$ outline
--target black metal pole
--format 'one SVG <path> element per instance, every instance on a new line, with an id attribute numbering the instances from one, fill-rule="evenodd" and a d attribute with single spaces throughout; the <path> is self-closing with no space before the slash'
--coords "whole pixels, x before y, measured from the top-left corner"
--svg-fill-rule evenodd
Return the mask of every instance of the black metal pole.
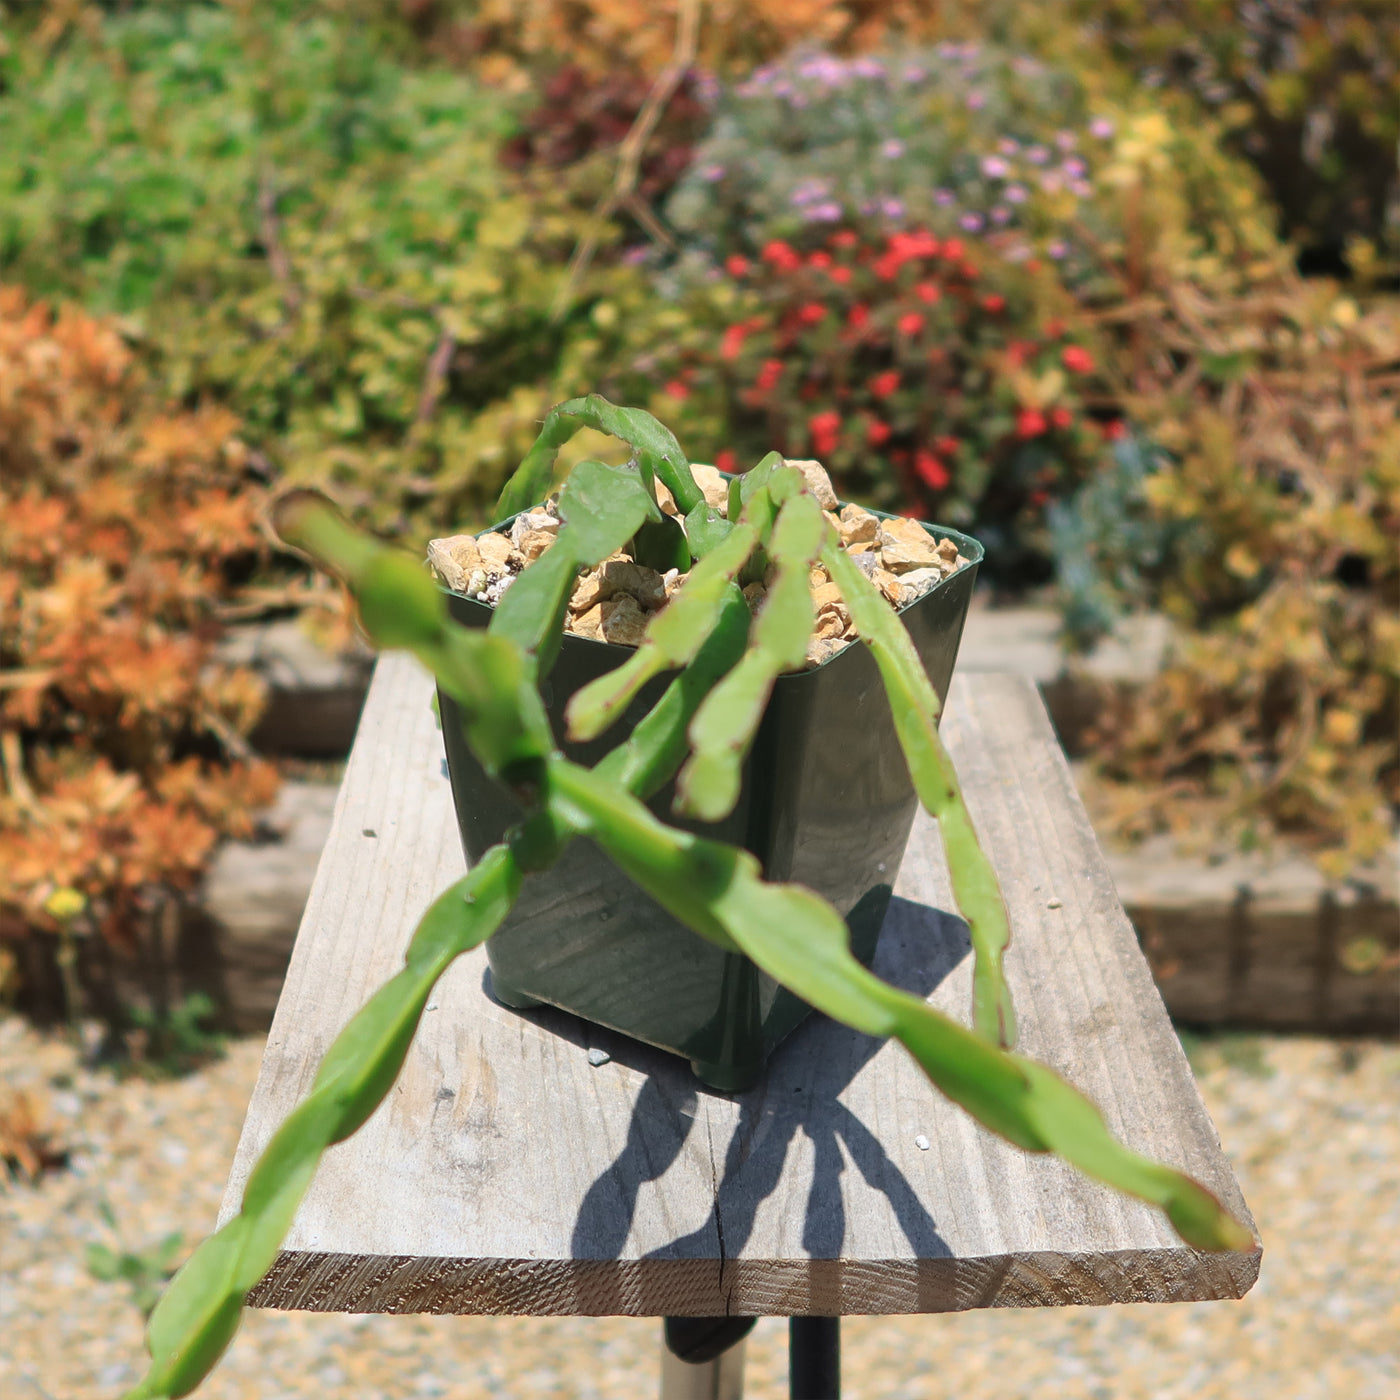
<path id="1" fill-rule="evenodd" d="M 789 1341 L 790 1391 L 791 1400 L 840 1400 L 840 1319 L 836 1317 L 792 1317 L 790 1321 Z"/>

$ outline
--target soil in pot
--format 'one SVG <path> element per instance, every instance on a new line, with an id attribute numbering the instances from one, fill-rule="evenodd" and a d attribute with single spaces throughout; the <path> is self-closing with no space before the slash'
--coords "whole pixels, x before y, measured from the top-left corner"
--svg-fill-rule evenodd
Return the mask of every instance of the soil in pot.
<path id="1" fill-rule="evenodd" d="M 492 990 L 499 1001 L 522 1009 L 545 1002 L 689 1059 L 699 1079 L 714 1089 L 737 1092 L 755 1082 L 770 1051 L 807 1016 L 809 1008 L 740 955 L 725 952 L 693 934 L 641 891 L 591 842 L 577 839 L 548 872 L 528 877 L 513 913 L 488 943 Z M 778 678 L 745 768 L 739 803 L 721 823 L 689 822 L 672 814 L 670 784 L 648 803 L 660 818 L 689 830 L 746 847 L 760 859 L 767 879 L 802 882 L 830 901 L 846 918 L 857 957 L 870 962 L 917 806 L 873 656 L 850 630 L 848 613 L 823 569 L 810 576 L 819 623 L 803 670 Z M 801 464 L 849 550 L 900 612 L 938 695 L 945 696 L 983 550 L 960 532 L 839 504 L 817 464 Z M 578 579 L 559 657 L 542 690 L 560 748 L 579 763 L 594 764 L 652 707 L 671 677 L 658 677 L 643 690 L 615 729 L 587 745 L 564 741 L 563 710 L 574 691 L 622 663 L 681 580 L 617 556 Z M 465 625 L 483 627 L 510 580 L 550 544 L 559 524 L 547 506 L 521 515 L 482 535 L 433 541 L 428 557 L 449 591 L 452 614 Z M 522 814 L 510 794 L 484 772 L 465 745 L 451 698 L 440 695 L 445 743 L 456 811 L 468 860 L 476 861 Z M 692 468 L 712 505 L 726 499 L 727 478 L 712 468 Z M 762 605 L 763 585 L 745 590 L 754 610 Z"/>

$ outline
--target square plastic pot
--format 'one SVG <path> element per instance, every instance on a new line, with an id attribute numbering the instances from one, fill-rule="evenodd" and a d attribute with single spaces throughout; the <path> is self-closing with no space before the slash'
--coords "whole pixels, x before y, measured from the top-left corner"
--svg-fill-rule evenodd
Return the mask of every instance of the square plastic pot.
<path id="1" fill-rule="evenodd" d="M 521 1010 L 544 1002 L 689 1059 L 698 1078 L 714 1089 L 737 1092 L 756 1081 L 770 1052 L 809 1014 L 809 1006 L 763 973 L 745 956 L 724 951 L 695 935 L 642 892 L 590 841 L 578 838 L 550 870 L 528 876 L 513 912 L 487 945 L 493 996 Z M 682 821 L 670 811 L 674 788 L 669 784 L 647 804 L 663 821 L 747 848 L 761 860 L 766 879 L 803 883 L 829 900 L 847 921 L 856 957 L 870 963 L 917 805 L 872 653 L 857 641 L 815 669 L 778 678 L 746 764 L 739 803 L 727 819 L 714 824 Z M 982 554 L 981 545 L 957 531 L 925 524 L 929 534 L 954 540 L 970 563 L 900 612 L 940 700 L 946 695 Z M 563 741 L 563 710 L 574 691 L 625 661 L 632 649 L 566 633 L 557 662 L 541 688 L 556 736 L 568 757 L 590 766 L 615 745 L 658 698 L 671 677 L 658 677 L 638 696 L 620 724 L 592 744 Z M 439 692 L 452 793 L 467 859 L 473 863 L 523 815 L 512 796 L 485 773 L 464 742 L 455 704 Z M 484 628 L 491 618 L 489 605 L 449 592 L 450 611 L 464 625 Z"/>

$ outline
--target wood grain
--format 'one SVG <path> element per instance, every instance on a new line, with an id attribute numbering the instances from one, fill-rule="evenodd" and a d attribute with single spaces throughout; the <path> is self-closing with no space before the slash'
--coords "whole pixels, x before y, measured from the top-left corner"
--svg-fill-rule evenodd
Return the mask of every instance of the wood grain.
<path id="1" fill-rule="evenodd" d="M 333 1310 L 582 1315 L 860 1314 L 1240 1297 L 1258 1277 L 1259 1252 L 1208 1257 L 1184 1247 L 1155 1212 L 1098 1187 L 1055 1160 L 1023 1153 L 985 1132 L 933 1091 L 905 1053 L 814 1016 L 777 1054 L 761 1086 L 731 1098 L 700 1090 L 682 1061 L 549 1009 L 521 1014 L 496 1005 L 483 990 L 484 953 L 459 960 L 436 990 L 398 1085 L 358 1135 L 328 1153 L 275 1267 L 252 1298 L 260 1306 Z M 1135 1148 L 1186 1168 L 1249 1217 L 1108 874 L 1033 685 L 1015 676 L 955 677 L 944 728 L 977 822 L 1004 882 L 1015 936 L 1007 965 L 1021 1012 L 1024 1049 L 1058 1069 L 1099 1103 L 1114 1131 Z M 321 1053 L 354 1011 L 395 968 L 421 910 L 463 867 L 426 674 L 394 655 L 380 661 L 297 943 L 225 1198 L 227 1219 L 258 1152 L 310 1082 Z M 965 1019 L 971 990 L 966 930 L 954 916 L 935 826 L 922 817 L 914 828 L 876 960 L 878 972 Z M 587 1056 L 596 1046 L 613 1058 L 594 1068 Z"/>

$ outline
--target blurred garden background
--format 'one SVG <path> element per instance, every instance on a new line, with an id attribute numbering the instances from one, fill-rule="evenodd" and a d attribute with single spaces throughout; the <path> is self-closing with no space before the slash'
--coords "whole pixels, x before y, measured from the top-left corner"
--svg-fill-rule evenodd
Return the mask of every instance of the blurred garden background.
<path id="1" fill-rule="evenodd" d="M 269 494 L 290 482 L 322 485 L 360 522 L 419 551 L 431 536 L 480 527 L 550 404 L 593 389 L 661 416 L 695 460 L 744 469 L 771 447 L 826 462 L 843 497 L 968 530 L 989 552 L 963 656 L 1036 670 L 1168 1002 L 1183 1025 L 1269 1245 L 1270 1199 L 1300 1258 L 1239 1305 L 1033 1320 L 1043 1379 L 1067 1396 L 1393 1394 L 1400 1319 L 1381 1282 L 1385 1232 L 1368 1229 L 1394 1181 L 1397 1006 L 1396 817 L 1400 799 L 1400 16 L 1386 0 L 171 0 L 0 0 L 0 1009 L 0 1214 L 17 1245 L 0 1274 L 0 1388 L 8 1395 L 106 1395 L 136 1376 L 141 1308 L 210 1223 L 367 668 L 341 595 L 276 546 L 260 521 Z M 583 1360 L 546 1373 L 528 1325 L 380 1319 L 353 1329 L 318 1385 L 394 1395 L 647 1394 L 651 1331 L 552 1328 Z M 251 1326 L 209 1394 L 302 1394 L 310 1322 Z M 1003 1319 L 897 1323 L 949 1352 L 1028 1345 Z M 882 1361 L 850 1390 L 868 1397 L 940 1395 L 950 1377 Z M 426 1351 L 467 1353 L 496 1339 L 519 1361 L 423 1371 Z M 1004 1372 L 959 1371 L 961 1394 L 1007 1394 Z M 1250 980 L 1268 966 L 1297 972 L 1285 993 Z M 1317 1272 L 1343 1248 L 1355 1265 L 1346 1282 Z M 619 445 L 581 436 L 569 451 L 604 456 Z"/>

